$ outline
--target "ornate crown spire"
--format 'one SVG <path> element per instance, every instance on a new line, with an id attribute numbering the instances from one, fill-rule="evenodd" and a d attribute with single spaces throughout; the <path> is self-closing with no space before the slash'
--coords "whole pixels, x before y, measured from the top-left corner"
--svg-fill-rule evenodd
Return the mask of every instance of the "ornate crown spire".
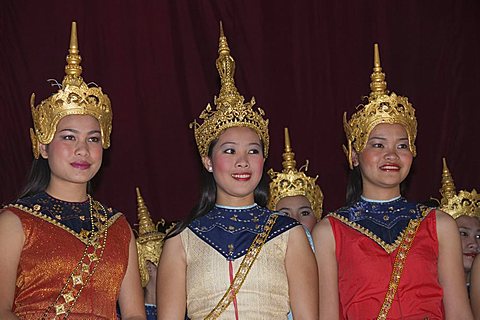
<path id="1" fill-rule="evenodd" d="M 373 72 L 371 75 L 371 80 L 370 87 L 371 91 L 370 95 L 370 99 L 373 100 L 383 95 L 387 94 L 387 84 L 385 80 L 385 73 L 382 72 L 382 67 L 381 67 L 379 51 L 378 44 L 374 44 L 374 65 Z"/>
<path id="2" fill-rule="evenodd" d="M 66 58 L 65 75 L 63 80 L 61 89 L 56 93 L 44 100 L 35 108 L 35 94 L 32 94 L 30 104 L 34 125 L 34 129 L 30 128 L 30 133 L 33 151 L 35 158 L 39 159 L 39 144 L 49 144 L 52 140 L 55 133 L 59 121 L 64 117 L 70 115 L 91 115 L 99 121 L 102 139 L 102 145 L 106 150 L 110 145 L 110 136 L 112 128 L 112 117 L 111 104 L 107 95 L 103 93 L 100 87 L 88 87 L 81 76 L 82 72 L 82 68 L 80 64 L 82 59 L 79 53 L 78 44 L 76 22 L 72 22 L 71 36 L 70 41 L 69 53 Z"/>
<path id="3" fill-rule="evenodd" d="M 440 190 L 442 197 L 439 209 L 451 215 L 455 219 L 463 215 L 480 218 L 480 194 L 474 189 L 470 192 L 462 190 L 457 194 L 452 176 L 447 166 L 446 159 L 443 158 L 442 187 Z"/>
<path id="4" fill-rule="evenodd" d="M 398 96 L 394 93 L 389 94 L 387 90 L 387 84 L 385 80 L 385 75 L 382 71 L 378 46 L 378 44 L 374 44 L 374 65 L 370 86 L 371 92 L 368 98 L 368 104 L 359 106 L 358 111 L 354 113 L 349 121 L 347 121 L 347 114 L 345 111 L 343 120 L 345 133 L 347 138 L 347 144 L 344 148 L 351 169 L 353 169 L 352 158 L 352 147 L 357 152 L 361 152 L 365 147 L 369 137 L 370 133 L 377 124 L 384 123 L 394 124 L 397 123 L 403 125 L 406 129 L 409 141 L 409 148 L 413 155 L 416 156 L 415 142 L 417 130 L 417 122 L 415 116 L 415 111 L 413 107 L 406 97 Z"/>
<path id="5" fill-rule="evenodd" d="M 448 204 L 448 200 L 452 198 L 456 195 L 456 190 L 452 176 L 447 166 L 446 159 L 444 158 L 442 159 L 443 163 L 442 182 L 442 187 L 440 190 L 440 192 L 442 196 L 441 205 L 446 205 Z"/>
<path id="6" fill-rule="evenodd" d="M 262 119 L 265 114 L 261 108 L 257 108 L 257 112 L 252 109 L 255 104 L 255 100 L 253 96 L 250 102 L 244 103 L 244 97 L 239 94 L 234 82 L 235 62 L 231 55 L 227 40 L 224 34 L 222 24 L 220 21 L 220 31 L 218 57 L 216 60 L 216 65 L 221 81 L 221 87 L 219 96 L 214 98 L 214 102 L 216 109 L 214 111 L 209 103 L 199 116 L 203 121 L 202 125 L 195 120 L 190 124 L 190 128 L 193 128 L 195 138 L 201 157 L 207 156 L 211 142 L 217 139 L 223 131 L 229 128 L 239 126 L 251 128 L 257 133 L 262 141 L 264 149 L 264 158 L 268 156 L 269 139 L 268 128 L 268 119 Z"/>
<path id="7" fill-rule="evenodd" d="M 163 243 L 166 233 L 160 232 L 158 230 L 158 223 L 156 227 L 151 218 L 149 211 L 142 196 L 138 187 L 136 188 L 137 200 L 137 208 L 139 227 L 138 237 L 136 239 L 140 273 L 141 276 L 142 286 L 145 287 L 149 280 L 149 276 L 147 266 L 147 260 L 157 266 L 159 261 L 162 249 Z M 161 219 L 159 223 L 165 226 L 165 220 Z"/>
<path id="8" fill-rule="evenodd" d="M 149 210 L 148 209 L 138 187 L 136 187 L 137 201 L 137 213 L 139 224 L 139 237 L 149 234 L 153 232 L 157 232 L 157 229 L 150 216 Z"/>
<path id="9" fill-rule="evenodd" d="M 317 220 L 321 219 L 323 203 L 323 195 L 321 189 L 316 183 L 318 176 L 314 177 L 308 177 L 305 173 L 308 169 L 308 162 L 298 170 L 296 168 L 296 162 L 294 158 L 295 155 L 292 150 L 288 128 L 284 128 L 285 142 L 285 147 L 283 155 L 283 160 L 282 164 L 283 168 L 282 172 L 276 172 L 271 168 L 268 173 L 272 180 L 270 183 L 270 192 L 268 206 L 270 210 L 276 210 L 277 203 L 283 198 L 291 196 L 305 196 L 310 203 Z"/>

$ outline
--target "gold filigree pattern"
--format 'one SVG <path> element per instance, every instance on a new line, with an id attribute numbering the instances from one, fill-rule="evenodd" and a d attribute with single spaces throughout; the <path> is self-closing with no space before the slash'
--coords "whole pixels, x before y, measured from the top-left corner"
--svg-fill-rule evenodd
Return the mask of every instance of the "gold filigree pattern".
<path id="1" fill-rule="evenodd" d="M 272 214 L 267 221 L 262 232 L 257 235 L 252 243 L 240 265 L 231 284 L 221 299 L 213 310 L 205 318 L 205 320 L 213 320 L 218 318 L 226 309 L 231 303 L 238 293 L 246 278 L 253 264 L 257 258 L 264 244 L 265 244 L 278 216 L 276 214 Z"/>
<path id="2" fill-rule="evenodd" d="M 103 93 L 101 87 L 90 87 L 86 84 L 81 76 L 82 68 L 80 65 L 81 59 L 78 48 L 76 22 L 72 22 L 71 35 L 69 53 L 66 58 L 67 64 L 65 67 L 65 76 L 62 83 L 62 88 L 35 107 L 35 94 L 32 94 L 30 104 L 34 125 L 34 129 L 30 128 L 30 133 L 33 151 L 35 158 L 39 159 L 39 144 L 49 144 L 52 140 L 55 133 L 59 121 L 64 117 L 70 115 L 91 115 L 99 121 L 102 140 L 102 145 L 106 150 L 110 145 L 110 136 L 112 129 L 112 116 L 111 103 L 107 95 Z"/>
<path id="3" fill-rule="evenodd" d="M 415 115 L 415 110 L 407 97 L 398 96 L 393 92 L 389 94 L 385 80 L 385 75 L 382 71 L 379 52 L 378 48 L 378 44 L 374 44 L 374 66 L 370 84 L 371 92 L 368 98 L 368 104 L 359 106 L 358 110 L 354 113 L 349 121 L 347 121 L 347 114 L 345 111 L 343 119 L 344 129 L 347 139 L 347 146 L 342 146 L 345 152 L 351 169 L 353 168 L 352 157 L 352 146 L 356 152 L 361 152 L 366 146 L 370 133 L 376 125 L 381 123 L 396 124 L 401 124 L 407 132 L 410 150 L 415 157 L 416 155 L 415 141 L 417 132 L 417 123 Z"/>
<path id="4" fill-rule="evenodd" d="M 276 210 L 276 206 L 280 200 L 286 197 L 299 196 L 305 196 L 310 203 L 315 216 L 319 222 L 323 211 L 323 194 L 320 188 L 316 183 L 318 176 L 314 178 L 307 176 L 305 172 L 308 170 L 308 162 L 297 171 L 296 166 L 295 155 L 291 147 L 290 139 L 289 135 L 288 128 L 284 128 L 285 140 L 285 147 L 283 155 L 283 168 L 282 172 L 275 172 L 272 168 L 267 172 L 272 180 L 270 183 L 270 193 L 269 197 L 268 208 L 272 210 Z"/>
<path id="5" fill-rule="evenodd" d="M 443 158 L 442 187 L 440 190 L 442 197 L 439 209 L 451 215 L 455 219 L 463 215 L 467 216 L 480 218 L 480 194 L 474 189 L 470 192 L 462 190 L 457 193 L 452 176 L 447 166 L 446 159 Z"/>
<path id="6" fill-rule="evenodd" d="M 219 56 L 216 61 L 216 65 L 221 81 L 221 87 L 219 96 L 214 98 L 215 109 L 214 111 L 209 103 L 204 111 L 200 114 L 199 118 L 203 120 L 202 125 L 195 120 L 190 124 L 190 128 L 193 128 L 196 142 L 201 157 L 208 156 L 208 151 L 211 143 L 219 137 L 223 131 L 229 128 L 238 126 L 251 128 L 258 134 L 263 144 L 264 157 L 267 158 L 269 145 L 268 120 L 263 118 L 265 114 L 261 108 L 257 108 L 257 112 L 252 109 L 255 104 L 255 100 L 253 96 L 250 102 L 244 103 L 244 97 L 239 94 L 234 82 L 235 62 L 233 58 L 230 54 L 230 50 L 228 46 L 227 39 L 224 34 L 222 25 L 220 22 Z"/>

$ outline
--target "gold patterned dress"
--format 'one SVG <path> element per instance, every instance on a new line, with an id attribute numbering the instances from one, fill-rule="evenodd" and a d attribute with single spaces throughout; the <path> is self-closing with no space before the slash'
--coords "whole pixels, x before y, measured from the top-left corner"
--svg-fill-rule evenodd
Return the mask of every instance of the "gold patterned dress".
<path id="1" fill-rule="evenodd" d="M 125 274 L 128 262 L 129 245 L 131 234 L 126 219 L 122 214 L 109 209 L 102 211 L 103 206 L 93 200 L 80 203 L 65 202 L 54 198 L 45 193 L 41 193 L 28 198 L 21 199 L 6 208 L 20 218 L 25 236 L 25 240 L 18 267 L 14 302 L 12 311 L 21 319 L 54 319 L 57 313 L 60 320 L 68 313 L 68 319 L 116 319 L 116 303 L 123 278 Z M 90 232 L 93 226 L 95 232 Z"/>
<path id="2" fill-rule="evenodd" d="M 192 320 L 203 319 L 212 311 L 228 289 L 236 273 L 239 269 L 245 255 L 254 239 L 262 230 L 269 217 L 276 214 L 267 209 L 255 205 L 250 207 L 240 208 L 235 208 L 216 206 L 205 216 L 194 221 L 180 234 L 187 259 L 187 273 L 186 277 L 188 317 Z M 278 216 L 270 234 L 253 264 L 240 290 L 233 301 L 221 315 L 218 319 L 286 319 L 290 309 L 287 275 L 285 268 L 285 258 L 290 228 L 300 225 L 294 220 L 285 216 Z"/>

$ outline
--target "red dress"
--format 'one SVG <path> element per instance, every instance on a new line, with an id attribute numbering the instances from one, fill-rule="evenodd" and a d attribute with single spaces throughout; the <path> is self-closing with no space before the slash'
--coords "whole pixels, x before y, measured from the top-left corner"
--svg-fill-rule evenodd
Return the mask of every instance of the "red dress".
<path id="1" fill-rule="evenodd" d="M 340 308 L 340 319 L 376 319 L 379 313 L 387 291 L 393 266 L 398 248 L 390 247 L 393 251 L 389 253 L 380 244 L 373 240 L 369 231 L 361 228 L 353 228 L 351 224 L 344 219 L 339 219 L 333 216 L 328 217 L 334 234 L 336 249 L 336 257 L 338 264 L 338 284 Z M 438 281 L 438 245 L 435 210 L 433 210 L 422 220 L 413 243 L 409 251 L 397 292 L 388 315 L 386 319 L 444 319 L 444 311 L 442 301 L 443 292 Z"/>
<path id="2" fill-rule="evenodd" d="M 40 319 L 48 307 L 55 301 L 64 285 L 81 258 L 86 246 L 84 240 L 75 232 L 26 208 L 6 207 L 20 218 L 25 236 L 25 241 L 19 261 L 14 302 L 12 311 L 21 319 Z M 94 274 L 82 291 L 68 318 L 81 320 L 98 319 L 116 319 L 116 302 L 118 298 L 120 287 L 127 268 L 130 239 L 131 235 L 127 220 L 121 213 L 117 213 L 108 219 L 108 232 L 104 252 Z"/>

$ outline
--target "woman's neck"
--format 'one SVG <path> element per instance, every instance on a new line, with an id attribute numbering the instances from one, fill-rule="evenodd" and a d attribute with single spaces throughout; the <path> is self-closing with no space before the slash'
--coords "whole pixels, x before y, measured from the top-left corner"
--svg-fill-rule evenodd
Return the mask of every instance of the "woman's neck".
<path id="1" fill-rule="evenodd" d="M 254 205 L 255 203 L 253 194 L 248 195 L 244 197 L 240 197 L 227 195 L 223 194 L 217 192 L 217 195 L 215 204 L 219 206 L 230 207 L 245 207 Z"/>
<path id="2" fill-rule="evenodd" d="M 376 201 L 387 201 L 391 199 L 397 198 L 401 196 L 399 186 L 394 188 L 369 188 L 364 186 L 363 191 L 361 196 L 364 198 Z"/>
<path id="3" fill-rule="evenodd" d="M 371 202 L 384 203 L 393 201 L 399 199 L 401 197 L 400 195 L 390 199 L 382 200 L 371 199 L 366 197 L 362 195 L 361 198 L 366 201 Z"/>
<path id="4" fill-rule="evenodd" d="M 75 184 L 69 183 L 60 185 L 56 183 L 50 183 L 45 190 L 46 193 L 55 198 L 63 201 L 72 202 L 82 202 L 88 199 L 86 188 L 86 184 Z"/>

